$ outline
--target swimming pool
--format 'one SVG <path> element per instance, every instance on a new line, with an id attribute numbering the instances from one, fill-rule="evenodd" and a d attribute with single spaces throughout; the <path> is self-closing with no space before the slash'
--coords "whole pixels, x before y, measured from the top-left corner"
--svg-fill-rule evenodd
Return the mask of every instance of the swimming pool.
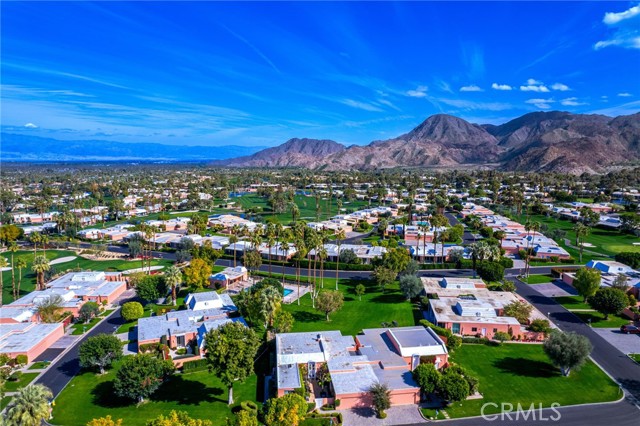
<path id="1" fill-rule="evenodd" d="M 284 293 L 283 296 L 285 297 L 294 292 L 293 291 L 292 289 L 284 289 Z"/>

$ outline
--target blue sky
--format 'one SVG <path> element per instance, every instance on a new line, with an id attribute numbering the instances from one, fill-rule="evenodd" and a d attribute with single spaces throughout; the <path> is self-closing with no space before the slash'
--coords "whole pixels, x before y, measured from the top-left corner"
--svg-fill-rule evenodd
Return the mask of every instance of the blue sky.
<path id="1" fill-rule="evenodd" d="M 246 3 L 60 2 L 2 2 L 2 130 L 63 139 L 105 139 L 118 141 L 200 145 L 275 145 L 293 137 L 327 138 L 348 144 L 363 144 L 404 134 L 434 113 L 448 113 L 476 123 L 501 123 L 531 111 L 550 110 L 616 115 L 640 112 L 640 7 L 637 2 L 420 2 Z"/>

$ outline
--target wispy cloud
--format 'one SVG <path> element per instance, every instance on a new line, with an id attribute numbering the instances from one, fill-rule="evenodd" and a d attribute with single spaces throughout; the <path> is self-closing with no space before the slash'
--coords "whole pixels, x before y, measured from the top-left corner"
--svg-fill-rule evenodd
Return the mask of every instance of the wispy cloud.
<path id="1" fill-rule="evenodd" d="M 621 92 L 623 93 L 618 93 L 617 96 L 622 97 L 631 97 L 632 95 L 631 93 L 625 92 Z"/>
<path id="2" fill-rule="evenodd" d="M 345 99 L 339 102 L 343 103 L 342 104 L 355 108 L 367 111 L 374 112 L 380 112 L 384 111 L 380 108 L 372 104 L 351 99 Z"/>
<path id="3" fill-rule="evenodd" d="M 378 98 L 377 103 L 388 106 L 389 107 L 395 110 L 400 111 L 401 109 L 387 99 L 379 99 Z"/>
<path id="4" fill-rule="evenodd" d="M 541 109 L 549 109 L 551 108 L 550 104 L 555 102 L 554 98 L 544 99 L 539 98 L 536 98 L 525 101 L 525 103 L 534 105 L 535 106 Z"/>
<path id="5" fill-rule="evenodd" d="M 24 126 L 25 128 L 34 129 L 38 128 L 38 126 L 30 122 L 31 123 L 26 123 Z"/>
<path id="6" fill-rule="evenodd" d="M 446 81 L 442 80 L 438 80 L 437 83 L 438 88 L 443 91 L 449 93 L 453 93 L 453 91 L 450 86 Z"/>
<path id="7" fill-rule="evenodd" d="M 268 57 L 259 49 L 245 38 L 240 35 L 224 25 L 221 26 L 232 35 L 250 48 L 261 58 L 272 68 L 278 73 L 281 73 L 277 66 L 273 63 L 269 57 Z"/>
<path id="8" fill-rule="evenodd" d="M 606 13 L 603 19 L 604 24 L 613 29 L 613 33 L 609 39 L 596 42 L 594 48 L 597 50 L 611 46 L 617 46 L 625 48 L 640 49 L 640 5 L 636 5 L 622 12 L 610 12 Z"/>
<path id="9" fill-rule="evenodd" d="M 484 91 L 483 89 L 476 85 L 466 85 L 468 86 L 463 86 L 458 89 L 462 92 L 480 92 Z"/>
<path id="10" fill-rule="evenodd" d="M 565 106 L 576 106 L 587 105 L 587 103 L 585 102 L 580 102 L 577 97 L 572 97 L 561 100 L 560 103 Z"/>
<path id="11" fill-rule="evenodd" d="M 559 91 L 568 91 L 570 90 L 569 86 L 566 85 L 561 83 L 554 83 L 551 87 L 552 90 Z"/>
<path id="12" fill-rule="evenodd" d="M 467 110 L 480 110 L 499 111 L 511 109 L 514 107 L 508 103 L 492 102 L 478 102 L 466 100 L 458 99 L 446 99 L 440 98 L 436 101 L 455 107 Z"/>
<path id="13" fill-rule="evenodd" d="M 609 116 L 613 116 L 626 115 L 636 114 L 640 109 L 640 100 L 638 101 L 634 101 L 615 106 L 608 107 L 603 109 L 594 110 L 589 113 L 595 114 L 601 114 Z"/>
<path id="14" fill-rule="evenodd" d="M 504 84 L 493 83 L 491 87 L 493 88 L 491 89 L 502 91 L 508 91 L 512 90 L 512 87 L 510 85 Z"/>
<path id="15" fill-rule="evenodd" d="M 423 98 L 427 96 L 427 93 L 428 87 L 423 85 L 419 85 L 416 89 L 412 90 L 405 91 L 405 95 L 410 97 Z"/>
<path id="16" fill-rule="evenodd" d="M 484 53 L 481 47 L 474 43 L 463 43 L 461 46 L 461 56 L 462 62 L 466 68 L 469 79 L 477 79 L 483 77 L 485 72 Z"/>

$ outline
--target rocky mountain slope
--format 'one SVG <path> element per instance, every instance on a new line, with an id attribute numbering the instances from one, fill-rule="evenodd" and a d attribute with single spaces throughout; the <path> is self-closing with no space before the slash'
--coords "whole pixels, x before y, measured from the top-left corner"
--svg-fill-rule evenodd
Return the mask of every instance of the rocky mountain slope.
<path id="1" fill-rule="evenodd" d="M 226 165 L 252 167 L 291 167 L 302 166 L 336 170 L 405 167 L 445 167 L 490 165 L 508 170 L 531 171 L 551 171 L 567 173 L 602 172 L 608 167 L 640 160 L 640 113 L 614 118 L 601 115 L 583 115 L 555 111 L 530 113 L 498 126 L 472 124 L 460 118 L 442 114 L 431 116 L 417 127 L 406 134 L 390 140 L 373 142 L 369 145 L 345 147 L 335 142 L 304 139 L 293 139 L 282 145 L 264 150 L 249 156 L 227 161 Z"/>

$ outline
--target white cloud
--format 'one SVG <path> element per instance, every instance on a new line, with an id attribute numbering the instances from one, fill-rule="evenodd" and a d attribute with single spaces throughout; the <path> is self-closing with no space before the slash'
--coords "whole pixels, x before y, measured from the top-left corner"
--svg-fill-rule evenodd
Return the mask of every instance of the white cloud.
<path id="1" fill-rule="evenodd" d="M 345 99 L 340 102 L 351 107 L 367 111 L 375 112 L 379 112 L 383 111 L 382 109 L 374 105 L 367 103 L 354 100 L 350 99 Z"/>
<path id="2" fill-rule="evenodd" d="M 379 99 L 378 98 L 377 103 L 385 105 L 389 107 L 398 111 L 400 111 L 400 108 L 399 108 L 390 101 L 386 99 Z"/>
<path id="3" fill-rule="evenodd" d="M 414 90 L 410 90 L 406 92 L 406 96 L 419 98 L 423 98 L 427 96 L 427 92 L 428 88 L 427 86 L 420 85 Z"/>
<path id="4" fill-rule="evenodd" d="M 23 126 L 26 128 L 34 129 L 39 127 L 38 126 L 30 122 L 26 124 Z"/>
<path id="5" fill-rule="evenodd" d="M 529 85 L 539 85 L 543 84 L 542 82 L 531 78 L 529 79 L 528 79 L 526 84 Z"/>
<path id="6" fill-rule="evenodd" d="M 636 5 L 622 12 L 610 12 L 606 13 L 603 19 L 603 23 L 614 30 L 610 38 L 606 40 L 598 41 L 593 47 L 597 50 L 611 46 L 617 46 L 625 48 L 640 49 L 640 5 Z"/>
<path id="7" fill-rule="evenodd" d="M 622 97 L 631 97 L 632 95 L 631 93 L 625 92 L 621 92 L 623 93 L 618 93 L 617 96 Z"/>
<path id="8" fill-rule="evenodd" d="M 623 12 L 619 12 L 617 13 L 613 12 L 609 12 L 605 14 L 603 21 L 605 24 L 610 25 L 616 24 L 624 20 L 632 18 L 640 14 L 640 6 L 635 6 Z"/>
<path id="9" fill-rule="evenodd" d="M 520 90 L 523 91 L 543 92 L 545 93 L 550 91 L 546 86 L 542 85 L 527 85 L 525 86 L 520 86 Z"/>
<path id="10" fill-rule="evenodd" d="M 567 85 L 560 83 L 554 83 L 551 87 L 551 89 L 558 91 L 569 91 L 570 89 Z"/>
<path id="11" fill-rule="evenodd" d="M 588 103 L 578 101 L 578 98 L 574 97 L 570 97 L 570 98 L 563 99 L 560 103 L 565 106 L 576 106 L 585 105 Z"/>
<path id="12" fill-rule="evenodd" d="M 555 102 L 556 101 L 552 98 L 546 99 L 545 99 L 536 98 L 525 101 L 525 103 L 534 105 L 535 106 L 541 109 L 549 109 L 551 108 L 550 104 Z"/>
<path id="13" fill-rule="evenodd" d="M 483 89 L 476 85 L 470 85 L 466 86 L 462 86 L 459 90 L 462 92 L 480 92 L 484 91 Z"/>
<path id="14" fill-rule="evenodd" d="M 512 90 L 512 88 L 510 85 L 504 84 L 493 83 L 491 87 L 495 90 L 508 91 Z"/>

